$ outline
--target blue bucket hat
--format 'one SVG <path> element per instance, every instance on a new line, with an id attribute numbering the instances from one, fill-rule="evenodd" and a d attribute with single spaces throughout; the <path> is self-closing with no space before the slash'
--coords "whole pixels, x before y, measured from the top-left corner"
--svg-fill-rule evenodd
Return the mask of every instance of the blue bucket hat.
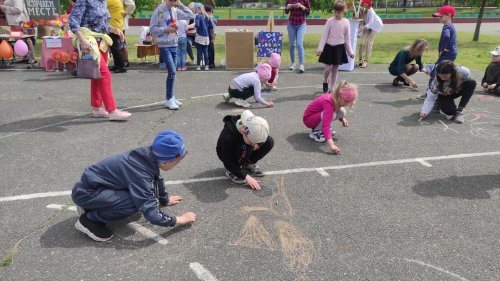
<path id="1" fill-rule="evenodd" d="M 201 3 L 197 2 L 196 4 L 195 2 L 194 10 L 196 11 L 202 8 L 203 6 Z"/>
<path id="2" fill-rule="evenodd" d="M 183 139 L 181 135 L 174 131 L 169 130 L 165 130 L 158 133 L 154 140 L 152 144 L 152 153 L 155 160 L 163 162 L 177 159 L 185 155 L 186 150 Z"/>

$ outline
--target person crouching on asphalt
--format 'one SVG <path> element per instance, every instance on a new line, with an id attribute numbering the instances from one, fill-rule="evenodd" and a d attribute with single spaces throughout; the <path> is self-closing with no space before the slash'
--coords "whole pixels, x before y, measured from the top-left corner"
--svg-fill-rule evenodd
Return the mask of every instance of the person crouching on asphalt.
<path id="1" fill-rule="evenodd" d="M 269 134 L 269 126 L 266 120 L 261 117 L 254 115 L 250 110 L 246 110 L 240 115 L 234 116 L 228 115 L 223 118 L 224 127 L 220 134 L 217 144 L 216 151 L 219 158 L 226 169 L 226 176 L 231 179 L 234 183 L 243 184 L 248 184 L 252 189 L 261 190 L 260 182 L 253 177 L 263 177 L 264 174 L 262 170 L 256 163 L 267 155 L 272 149 L 274 145 L 274 140 Z"/>
<path id="2" fill-rule="evenodd" d="M 231 98 L 236 98 L 235 104 L 241 107 L 248 108 L 252 106 L 245 100 L 254 95 L 255 100 L 259 103 L 264 105 L 267 107 L 273 107 L 273 102 L 271 101 L 267 102 L 261 95 L 262 84 L 264 84 L 271 78 L 271 74 L 272 68 L 268 63 L 261 63 L 256 67 L 256 71 L 251 72 L 239 75 L 230 82 L 228 89 L 228 93 L 223 93 L 223 98 L 228 104 Z"/>
<path id="3" fill-rule="evenodd" d="M 79 182 L 76 183 L 72 191 L 72 198 L 81 216 L 74 227 L 96 241 L 102 242 L 110 240 L 115 234 L 105 225 L 115 223 L 132 215 L 139 212 L 152 224 L 171 227 L 195 222 L 196 216 L 193 212 L 187 212 L 180 216 L 171 216 L 160 210 L 160 206 L 171 206 L 182 202 L 182 196 L 170 196 L 165 189 L 164 182 L 159 170 L 168 171 L 172 169 L 183 160 L 187 153 L 182 136 L 173 131 L 166 130 L 158 133 L 151 146 L 143 147 L 115 156 L 107 158 L 98 163 L 86 168 Z"/>

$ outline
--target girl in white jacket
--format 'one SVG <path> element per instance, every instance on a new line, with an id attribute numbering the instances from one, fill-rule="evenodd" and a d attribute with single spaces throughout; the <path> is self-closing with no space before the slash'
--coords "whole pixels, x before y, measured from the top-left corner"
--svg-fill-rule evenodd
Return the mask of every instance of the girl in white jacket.
<path id="1" fill-rule="evenodd" d="M 371 54 L 374 40 L 377 33 L 381 32 L 383 27 L 383 23 L 381 19 L 375 12 L 372 6 L 371 0 L 364 0 L 361 2 L 362 10 L 362 14 L 363 20 L 360 26 L 360 30 L 362 33 L 360 45 L 359 50 L 359 63 L 358 65 L 362 68 L 366 68 Z"/>

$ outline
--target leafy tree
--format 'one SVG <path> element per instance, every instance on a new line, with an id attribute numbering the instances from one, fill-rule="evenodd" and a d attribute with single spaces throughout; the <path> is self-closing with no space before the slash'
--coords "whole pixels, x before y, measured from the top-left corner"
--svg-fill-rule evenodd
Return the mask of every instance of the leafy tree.
<path id="1" fill-rule="evenodd" d="M 469 3 L 473 6 L 478 6 L 481 8 L 480 9 L 476 23 L 476 26 L 474 34 L 473 41 L 479 41 L 480 28 L 481 26 L 482 20 L 484 13 L 484 9 L 486 5 L 487 0 L 469 0 L 471 1 Z M 492 0 L 494 1 L 489 1 L 492 2 L 497 8 L 500 4 L 500 0 Z"/>

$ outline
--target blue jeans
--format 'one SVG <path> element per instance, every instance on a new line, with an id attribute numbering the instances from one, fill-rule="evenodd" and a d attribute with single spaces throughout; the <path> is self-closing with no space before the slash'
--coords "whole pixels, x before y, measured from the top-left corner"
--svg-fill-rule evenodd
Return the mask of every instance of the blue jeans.
<path id="1" fill-rule="evenodd" d="M 203 45 L 196 43 L 197 55 L 197 65 L 201 65 L 201 60 L 203 59 L 205 64 L 206 66 L 210 65 L 208 63 L 208 45 Z M 202 57 L 203 55 L 203 58 Z"/>
<path id="2" fill-rule="evenodd" d="M 187 38 L 185 37 L 179 37 L 178 39 L 178 43 L 177 54 L 178 52 L 177 61 L 177 67 L 185 67 L 187 50 Z"/>
<path id="3" fill-rule="evenodd" d="M 302 64 L 304 63 L 304 49 L 303 42 L 306 29 L 306 23 L 298 26 L 291 25 L 290 22 L 287 26 L 288 35 L 289 39 L 290 51 L 290 56 L 292 64 L 295 63 L 295 47 L 299 48 L 298 49 L 299 63 Z"/>
<path id="4" fill-rule="evenodd" d="M 177 51 L 177 47 L 163 47 L 161 48 L 160 49 L 160 54 L 163 58 L 164 63 L 165 63 L 168 74 L 167 73 L 166 86 L 166 98 L 167 100 L 171 99 L 174 95 L 173 91 L 175 78 L 176 76 L 176 67 Z"/>

